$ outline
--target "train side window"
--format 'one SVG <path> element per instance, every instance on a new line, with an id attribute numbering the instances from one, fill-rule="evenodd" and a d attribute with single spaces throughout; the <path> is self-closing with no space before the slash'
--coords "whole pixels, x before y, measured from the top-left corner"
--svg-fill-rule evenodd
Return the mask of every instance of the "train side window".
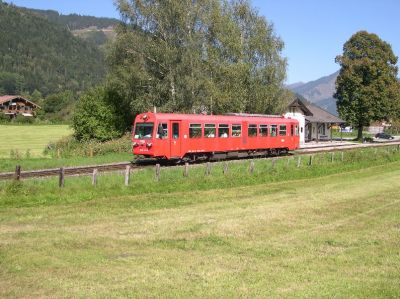
<path id="1" fill-rule="evenodd" d="M 295 135 L 294 134 L 294 125 L 291 125 L 291 129 L 290 133 L 291 131 L 291 136 Z"/>
<path id="2" fill-rule="evenodd" d="M 190 124 L 189 127 L 189 138 L 201 138 L 202 134 L 202 131 L 201 124 Z"/>
<path id="3" fill-rule="evenodd" d="M 271 125 L 271 135 L 272 137 L 276 137 L 277 135 L 277 125 Z"/>
<path id="4" fill-rule="evenodd" d="M 295 129 L 295 135 L 298 136 L 299 136 L 299 128 L 296 124 Z"/>
<path id="5" fill-rule="evenodd" d="M 259 136 L 265 137 L 268 136 L 268 125 L 260 125 L 259 128 Z"/>
<path id="6" fill-rule="evenodd" d="M 157 130 L 157 138 L 162 139 L 167 139 L 168 137 L 168 127 L 167 123 L 160 123 Z"/>
<path id="7" fill-rule="evenodd" d="M 219 124 L 218 129 L 218 137 L 223 138 L 227 138 L 229 135 L 229 125 L 227 124 Z"/>
<path id="8" fill-rule="evenodd" d="M 173 139 L 179 139 L 179 123 L 173 123 L 172 126 L 172 131 Z"/>
<path id="9" fill-rule="evenodd" d="M 204 137 L 207 138 L 215 138 L 216 136 L 216 125 L 214 124 L 205 124 L 204 129 Z"/>
<path id="10" fill-rule="evenodd" d="M 236 124 L 232 125 L 232 137 L 241 137 L 242 127 L 240 124 Z"/>
<path id="11" fill-rule="evenodd" d="M 256 137 L 257 135 L 257 125 L 255 124 L 249 124 L 248 131 L 248 136 L 251 137 Z"/>
<path id="12" fill-rule="evenodd" d="M 286 125 L 280 125 L 279 128 L 279 135 L 282 136 L 286 136 L 287 130 Z"/>

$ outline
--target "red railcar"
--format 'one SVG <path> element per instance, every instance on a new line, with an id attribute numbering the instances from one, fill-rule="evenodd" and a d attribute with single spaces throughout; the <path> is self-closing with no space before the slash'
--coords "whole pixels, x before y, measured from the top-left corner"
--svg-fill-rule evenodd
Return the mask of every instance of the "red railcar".
<path id="1" fill-rule="evenodd" d="M 280 116 L 232 115 L 211 115 L 154 113 L 148 112 L 138 115 L 135 119 L 132 138 L 134 154 L 152 158 L 182 161 L 188 161 L 231 158 L 270 155 L 275 155 L 297 149 L 299 145 L 299 124 L 297 120 Z"/>

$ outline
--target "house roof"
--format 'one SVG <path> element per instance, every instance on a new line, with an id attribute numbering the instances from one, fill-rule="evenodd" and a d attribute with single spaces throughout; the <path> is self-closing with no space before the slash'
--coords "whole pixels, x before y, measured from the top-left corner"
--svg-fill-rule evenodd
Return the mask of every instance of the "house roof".
<path id="1" fill-rule="evenodd" d="M 32 104 L 33 105 L 39 108 L 41 108 L 40 106 L 33 102 L 21 96 L 17 95 L 7 95 L 3 96 L 0 96 L 0 105 L 13 100 L 17 99 L 21 99 Z"/>
<path id="2" fill-rule="evenodd" d="M 336 116 L 332 114 L 320 107 L 310 102 L 303 98 L 297 96 L 292 103 L 288 105 L 288 108 L 297 108 L 301 110 L 305 116 L 306 121 L 310 122 L 327 123 L 334 123 L 338 124 L 345 123 L 345 121 Z"/>

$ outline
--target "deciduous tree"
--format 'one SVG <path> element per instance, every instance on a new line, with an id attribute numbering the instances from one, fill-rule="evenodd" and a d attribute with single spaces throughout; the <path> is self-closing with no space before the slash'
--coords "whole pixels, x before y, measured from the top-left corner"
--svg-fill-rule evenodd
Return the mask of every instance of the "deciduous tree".
<path id="1" fill-rule="evenodd" d="M 342 55 L 336 57 L 336 61 L 341 67 L 339 75 L 336 81 L 336 92 L 334 96 L 337 100 L 337 106 L 340 116 L 345 120 L 358 128 L 358 139 L 362 138 L 363 127 L 369 125 L 371 121 L 387 120 L 399 113 L 399 92 L 400 90 L 397 75 L 398 69 L 396 65 L 397 59 L 392 50 L 390 45 L 381 39 L 375 34 L 369 33 L 365 31 L 360 31 L 353 35 L 344 45 Z"/>
<path id="2" fill-rule="evenodd" d="M 270 113 L 281 112 L 283 81 L 285 79 L 286 61 L 281 55 L 284 43 L 275 34 L 272 25 L 253 8 L 248 0 L 221 1 L 217 0 L 171 0 L 167 1 L 151 0 L 120 0 L 116 2 L 125 23 L 118 28 L 116 40 L 109 52 L 108 60 L 110 67 L 109 86 L 117 86 L 123 98 L 128 99 L 130 108 L 135 114 L 156 106 L 162 111 L 199 112 L 219 113 L 228 112 L 247 112 Z"/>

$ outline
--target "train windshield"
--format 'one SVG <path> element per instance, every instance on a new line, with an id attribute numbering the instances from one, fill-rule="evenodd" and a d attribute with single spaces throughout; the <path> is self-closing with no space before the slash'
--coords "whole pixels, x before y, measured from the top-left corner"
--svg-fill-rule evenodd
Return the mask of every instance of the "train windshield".
<path id="1" fill-rule="evenodd" d="M 148 139 L 152 138 L 154 123 L 136 123 L 135 131 L 134 136 L 135 139 Z"/>

